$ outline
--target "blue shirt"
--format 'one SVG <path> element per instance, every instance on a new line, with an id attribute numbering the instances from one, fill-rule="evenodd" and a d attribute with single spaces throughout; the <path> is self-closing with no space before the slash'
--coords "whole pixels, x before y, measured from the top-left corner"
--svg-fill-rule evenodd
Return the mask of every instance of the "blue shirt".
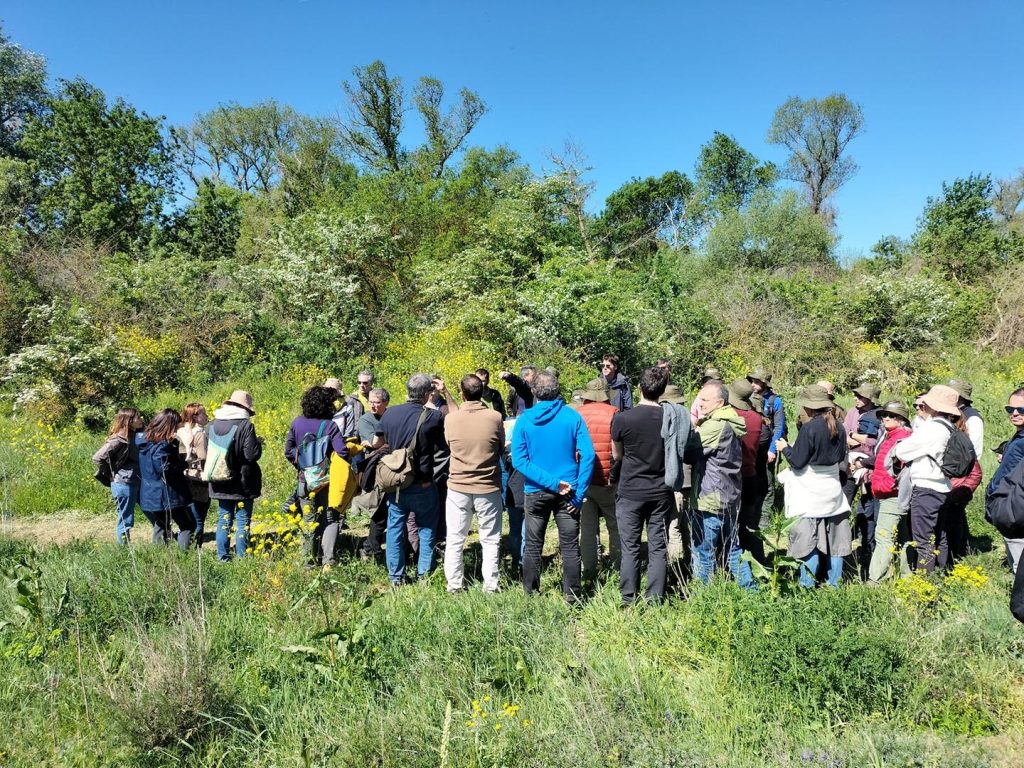
<path id="1" fill-rule="evenodd" d="M 537 402 L 517 419 L 513 435 L 511 451 L 513 467 L 524 476 L 525 493 L 535 493 L 544 490 L 558 494 L 560 481 L 568 482 L 572 488 L 571 503 L 576 507 L 580 507 L 589 487 L 595 459 L 595 452 L 591 438 L 580 415 L 560 400 Z"/>

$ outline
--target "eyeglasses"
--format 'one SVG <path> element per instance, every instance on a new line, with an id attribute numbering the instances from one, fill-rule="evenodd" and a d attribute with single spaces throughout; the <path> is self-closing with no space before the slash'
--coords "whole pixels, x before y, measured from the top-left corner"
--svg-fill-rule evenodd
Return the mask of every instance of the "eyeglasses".
<path id="1" fill-rule="evenodd" d="M 921 410 L 925 407 L 923 403 L 915 403 L 915 409 L 917 410 Z"/>
<path id="2" fill-rule="evenodd" d="M 1024 407 L 1020 406 L 1011 406 L 1007 405 L 1009 406 L 1005 406 L 1005 410 L 1008 415 L 1024 415 Z"/>
<path id="3" fill-rule="evenodd" d="M 607 368 L 613 368 L 614 366 L 610 363 L 603 363 L 601 367 L 602 369 Z"/>

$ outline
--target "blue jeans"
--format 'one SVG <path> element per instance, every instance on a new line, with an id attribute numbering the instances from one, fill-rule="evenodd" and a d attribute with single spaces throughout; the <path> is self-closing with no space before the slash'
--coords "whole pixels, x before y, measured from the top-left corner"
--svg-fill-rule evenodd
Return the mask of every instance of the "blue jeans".
<path id="1" fill-rule="evenodd" d="M 816 550 L 807 557 L 803 559 L 801 564 L 799 582 L 802 587 L 811 588 L 816 587 L 820 553 Z M 827 579 L 827 585 L 838 588 L 843 572 L 844 557 L 830 556 L 829 561 L 829 567 Z"/>
<path id="2" fill-rule="evenodd" d="M 140 486 L 138 482 L 125 484 L 121 483 L 112 483 L 110 487 L 117 514 L 116 536 L 117 542 L 125 544 L 130 543 L 130 532 L 134 525 L 135 508 L 138 502 Z"/>
<path id="3" fill-rule="evenodd" d="M 697 510 L 691 512 L 691 531 L 694 573 L 703 582 L 708 583 L 715 569 L 717 552 L 720 545 L 723 551 L 722 562 L 727 563 L 730 572 L 741 587 L 751 589 L 755 586 L 750 564 L 740 561 L 742 550 L 739 543 L 738 517 L 739 507 L 735 505 L 719 514 Z"/>
<path id="4" fill-rule="evenodd" d="M 217 560 L 226 561 L 230 559 L 229 538 L 233 520 L 235 527 L 235 554 L 239 557 L 244 556 L 248 549 L 250 524 L 254 500 L 247 499 L 242 501 L 230 500 L 218 500 L 219 507 L 216 532 Z"/>
<path id="5" fill-rule="evenodd" d="M 512 561 L 515 566 L 521 566 L 523 555 L 525 548 L 525 533 L 526 529 L 525 514 L 523 507 L 509 506 L 507 508 L 509 524 L 508 547 L 511 553 Z"/>
<path id="6" fill-rule="evenodd" d="M 388 510 L 386 533 L 386 561 L 390 580 L 394 585 L 404 581 L 406 561 L 405 549 L 406 527 L 409 515 L 413 515 L 418 529 L 419 547 L 417 574 L 421 578 L 434 568 L 434 549 L 438 511 L 438 495 L 436 486 L 432 483 L 425 487 L 414 485 L 396 494 L 386 494 Z"/>

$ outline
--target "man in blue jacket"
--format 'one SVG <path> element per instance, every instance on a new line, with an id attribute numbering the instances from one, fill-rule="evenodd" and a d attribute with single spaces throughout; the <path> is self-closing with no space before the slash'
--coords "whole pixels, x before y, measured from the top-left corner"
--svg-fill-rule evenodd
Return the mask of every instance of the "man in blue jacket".
<path id="1" fill-rule="evenodd" d="M 582 418 L 562 401 L 557 376 L 542 370 L 533 379 L 534 406 L 521 414 L 516 423 L 511 450 L 513 467 L 524 476 L 526 536 L 523 564 L 523 584 L 527 595 L 538 591 L 545 532 L 552 514 L 555 518 L 563 567 L 563 592 L 570 605 L 579 604 L 581 592 L 581 565 L 579 543 L 580 510 L 591 479 L 595 457 L 595 450 Z"/>

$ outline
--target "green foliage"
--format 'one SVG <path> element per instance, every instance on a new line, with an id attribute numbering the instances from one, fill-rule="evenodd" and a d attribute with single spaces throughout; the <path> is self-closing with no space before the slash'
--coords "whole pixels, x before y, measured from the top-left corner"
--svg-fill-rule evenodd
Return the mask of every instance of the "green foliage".
<path id="1" fill-rule="evenodd" d="M 994 218 L 991 199 L 992 183 L 990 176 L 972 175 L 965 179 L 960 178 L 949 184 L 944 183 L 941 197 L 928 199 L 914 238 L 915 247 L 925 261 L 953 279 L 961 283 L 971 282 L 991 272 L 1011 256 L 1008 247 L 1012 242 L 1000 236 Z"/>
<path id="2" fill-rule="evenodd" d="M 888 343 L 894 350 L 905 351 L 943 341 L 947 318 L 954 306 L 954 293 L 944 282 L 920 273 L 911 277 L 898 274 L 877 277 L 867 276 L 855 281 L 849 281 L 844 287 L 843 306 L 849 310 L 852 322 L 863 331 L 865 340 Z"/>
<path id="3" fill-rule="evenodd" d="M 716 131 L 710 141 L 701 147 L 695 171 L 696 176 L 695 197 L 701 214 L 705 219 L 712 220 L 730 211 L 744 207 L 758 190 L 772 187 L 778 176 L 778 169 L 770 162 L 762 163 L 751 153 L 739 145 L 733 137 Z"/>
<path id="4" fill-rule="evenodd" d="M 841 186 L 853 176 L 857 169 L 855 162 L 844 153 L 848 144 L 864 130 L 864 116 L 860 106 L 841 93 L 834 93 L 823 99 L 801 99 L 793 96 L 777 109 L 767 136 L 768 143 L 784 145 L 791 153 L 783 170 L 783 176 L 804 186 L 811 211 L 816 214 L 828 212 L 830 221 L 835 215 L 826 209 L 827 202 Z"/>
<path id="5" fill-rule="evenodd" d="M 131 250 L 140 246 L 148 237 L 174 184 L 171 155 L 165 144 L 160 119 L 141 113 L 120 99 L 109 106 L 103 92 L 81 79 L 61 82 L 58 92 L 46 101 L 47 111 L 30 121 L 18 146 L 28 156 L 39 187 L 39 199 L 33 210 L 33 222 L 44 231 L 59 231 L 64 237 L 78 237 L 112 250 Z"/>
<path id="6" fill-rule="evenodd" d="M 198 184 L 195 201 L 191 206 L 181 213 L 174 229 L 175 238 L 186 251 L 201 260 L 207 261 L 232 258 L 240 235 L 243 194 L 225 184 L 217 184 L 203 177 Z"/>
<path id="7" fill-rule="evenodd" d="M 44 57 L 26 50 L 11 40 L 0 27 L 0 158 L 18 156 L 18 142 L 25 124 L 43 111 L 47 94 L 46 83 L 46 65 Z"/>
<path id="8" fill-rule="evenodd" d="M 828 264 L 836 238 L 821 218 L 799 200 L 795 192 L 788 190 L 780 194 L 768 189 L 762 189 L 754 194 L 746 210 L 742 211 L 732 210 L 727 212 L 708 234 L 705 248 L 709 258 L 718 265 L 743 268 L 772 269 L 802 265 Z"/>
<path id="9" fill-rule="evenodd" d="M 678 245 L 686 240 L 686 204 L 693 191 L 693 184 L 684 174 L 677 171 L 669 171 L 661 176 L 630 180 L 607 198 L 604 211 L 595 223 L 595 237 L 605 240 L 613 255 L 627 257 L 649 255 L 657 250 L 661 238 Z"/>

